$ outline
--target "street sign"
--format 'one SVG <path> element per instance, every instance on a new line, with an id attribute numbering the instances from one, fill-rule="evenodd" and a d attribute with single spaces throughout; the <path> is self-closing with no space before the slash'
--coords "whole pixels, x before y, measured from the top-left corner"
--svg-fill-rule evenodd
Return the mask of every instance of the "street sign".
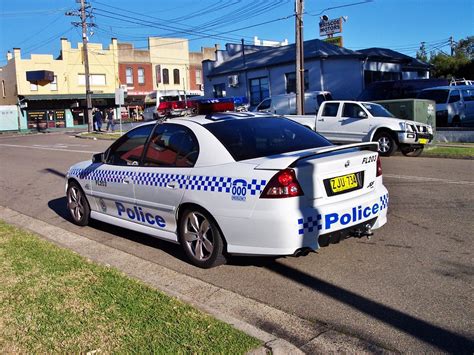
<path id="1" fill-rule="evenodd" d="M 342 32 L 342 17 L 339 18 L 325 21 L 323 20 L 319 22 L 320 34 L 320 36 L 331 35 Z"/>
<path id="2" fill-rule="evenodd" d="M 124 105 L 124 102 L 125 92 L 123 88 L 117 88 L 115 91 L 115 104 L 118 105 Z"/>
<path id="3" fill-rule="evenodd" d="M 340 47 L 343 47 L 343 40 L 342 36 L 337 36 L 333 37 L 329 37 L 322 40 L 324 41 L 331 44 L 336 45 Z"/>

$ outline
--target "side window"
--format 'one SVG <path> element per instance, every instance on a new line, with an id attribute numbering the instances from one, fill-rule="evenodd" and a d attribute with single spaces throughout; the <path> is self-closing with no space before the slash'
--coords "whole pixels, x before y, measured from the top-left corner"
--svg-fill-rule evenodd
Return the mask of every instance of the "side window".
<path id="1" fill-rule="evenodd" d="M 348 103 L 344 104 L 342 117 L 359 118 L 359 114 L 360 112 L 364 112 L 362 108 L 359 105 L 351 103 Z"/>
<path id="2" fill-rule="evenodd" d="M 143 162 L 144 166 L 157 167 L 193 167 L 197 159 L 199 152 L 199 146 L 195 135 L 186 127 L 180 125 L 166 124 L 162 124 L 157 126 L 151 137 Z"/>
<path id="3" fill-rule="evenodd" d="M 270 108 L 271 104 L 271 99 L 264 99 L 266 100 L 262 101 L 258 107 L 258 110 L 268 110 Z"/>
<path id="4" fill-rule="evenodd" d="M 336 117 L 337 115 L 338 110 L 339 106 L 339 103 L 327 103 L 324 105 L 324 109 L 322 113 L 322 116 Z"/>
<path id="5" fill-rule="evenodd" d="M 459 90 L 453 90 L 450 94 L 449 100 L 448 103 L 454 103 L 460 101 L 460 94 Z"/>
<path id="6" fill-rule="evenodd" d="M 474 101 L 474 90 L 463 90 L 462 92 L 464 101 Z"/>
<path id="7" fill-rule="evenodd" d="M 109 150 L 106 162 L 107 164 L 127 166 L 128 165 L 138 165 L 140 161 L 144 148 L 145 143 L 153 128 L 153 125 L 147 125 L 145 126 L 139 127 L 130 131 L 114 143 Z"/>

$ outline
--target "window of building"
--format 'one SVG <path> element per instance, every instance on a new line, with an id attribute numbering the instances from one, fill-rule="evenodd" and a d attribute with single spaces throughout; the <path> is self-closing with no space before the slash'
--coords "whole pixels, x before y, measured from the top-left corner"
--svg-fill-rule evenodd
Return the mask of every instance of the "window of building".
<path id="1" fill-rule="evenodd" d="M 179 69 L 175 69 L 174 68 L 173 73 L 174 84 L 180 84 L 180 74 Z"/>
<path id="2" fill-rule="evenodd" d="M 133 85 L 133 69 L 131 67 L 127 67 L 126 70 L 126 84 L 129 85 Z"/>
<path id="3" fill-rule="evenodd" d="M 364 81 L 365 85 L 367 85 L 373 82 L 378 81 L 397 80 L 401 80 L 401 73 L 399 72 L 393 72 L 375 71 L 365 70 L 364 73 Z"/>
<path id="4" fill-rule="evenodd" d="M 6 81 L 2 80 L 2 94 L 4 99 L 6 97 L 6 93 L 5 82 Z"/>
<path id="5" fill-rule="evenodd" d="M 295 72 L 290 72 L 292 73 L 287 73 L 285 74 L 286 84 L 286 93 L 296 93 L 296 76 Z M 308 72 L 309 71 L 305 70 L 304 75 L 304 89 L 306 92 L 309 88 L 309 83 Z"/>
<path id="6" fill-rule="evenodd" d="M 143 162 L 144 166 L 159 167 L 193 167 L 198 157 L 199 150 L 199 146 L 196 138 L 192 131 L 187 128 L 180 125 L 165 124 L 156 126 L 155 132 L 152 135 Z"/>
<path id="7" fill-rule="evenodd" d="M 145 84 L 145 76 L 144 69 L 142 68 L 138 68 L 137 75 L 138 73 L 138 84 L 143 85 Z"/>
<path id="8" fill-rule="evenodd" d="M 162 82 L 161 69 L 161 65 L 156 65 L 155 67 L 156 83 L 158 87 L 158 84 Z"/>
<path id="9" fill-rule="evenodd" d="M 195 76 L 196 84 L 198 85 L 202 84 L 202 71 L 198 69 L 195 72 Z"/>
<path id="10" fill-rule="evenodd" d="M 50 90 L 52 91 L 56 91 L 58 90 L 57 81 L 57 76 L 54 76 L 54 80 L 50 83 Z"/>
<path id="11" fill-rule="evenodd" d="M 169 84 L 169 70 L 165 68 L 164 70 L 163 68 L 163 84 Z"/>
<path id="12" fill-rule="evenodd" d="M 269 93 L 269 82 L 267 77 L 264 77 L 260 78 L 250 79 L 250 104 L 252 105 L 256 105 L 260 103 L 264 99 L 270 96 Z"/>
<path id="13" fill-rule="evenodd" d="M 38 85 L 34 83 L 30 83 L 30 90 L 33 91 L 38 91 Z"/>
<path id="14" fill-rule="evenodd" d="M 226 96 L 226 87 L 225 83 L 219 83 L 221 84 L 217 84 L 213 85 L 213 88 L 214 98 L 221 98 Z"/>
<path id="15" fill-rule="evenodd" d="M 93 85 L 98 86 L 102 86 L 106 85 L 106 75 L 104 74 L 90 74 L 89 77 L 91 87 Z M 78 78 L 79 84 L 80 85 L 85 85 L 85 74 L 79 74 Z"/>

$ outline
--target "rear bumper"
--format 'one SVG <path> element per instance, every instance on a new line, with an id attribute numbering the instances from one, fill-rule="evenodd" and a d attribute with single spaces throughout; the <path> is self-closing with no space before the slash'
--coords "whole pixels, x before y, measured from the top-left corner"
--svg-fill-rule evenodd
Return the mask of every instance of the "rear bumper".
<path id="1" fill-rule="evenodd" d="M 232 254 L 259 255 L 292 255 L 300 248 L 315 250 L 326 243 L 319 243 L 319 237 L 325 235 L 344 235 L 343 239 L 353 235 L 354 228 L 360 225 L 371 223 L 371 229 L 378 229 L 387 222 L 388 193 L 384 185 L 380 185 L 373 191 L 366 195 L 334 203 L 327 203 L 321 206 L 299 207 L 297 203 L 291 208 L 279 209 L 279 208 L 255 210 L 250 219 L 240 219 L 228 217 L 217 218 L 227 242 L 227 251 Z"/>

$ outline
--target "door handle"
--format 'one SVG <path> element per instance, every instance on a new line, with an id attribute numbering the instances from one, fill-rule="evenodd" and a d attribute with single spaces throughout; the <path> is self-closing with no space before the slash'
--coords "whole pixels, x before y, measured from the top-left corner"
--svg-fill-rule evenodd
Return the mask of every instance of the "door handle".
<path id="1" fill-rule="evenodd" d="M 130 180 L 126 178 L 127 179 L 123 179 L 123 183 L 125 184 L 129 184 L 131 181 Z"/>
<path id="2" fill-rule="evenodd" d="M 323 122 L 325 120 L 322 118 L 320 119 L 318 119 L 318 121 Z"/>
<path id="3" fill-rule="evenodd" d="M 176 187 L 176 184 L 174 183 L 167 183 L 167 187 L 173 189 L 177 188 Z"/>

